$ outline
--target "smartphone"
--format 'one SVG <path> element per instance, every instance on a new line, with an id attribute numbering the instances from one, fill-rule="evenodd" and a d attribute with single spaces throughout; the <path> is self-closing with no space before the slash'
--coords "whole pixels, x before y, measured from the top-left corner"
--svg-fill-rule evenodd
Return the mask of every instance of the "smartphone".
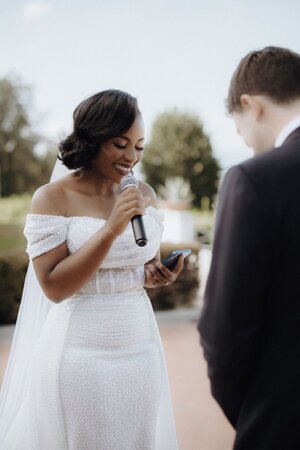
<path id="1" fill-rule="evenodd" d="M 173 271 L 177 263 L 180 256 L 183 255 L 185 259 L 192 251 L 191 249 L 183 249 L 179 250 L 174 250 L 172 253 L 162 260 L 162 264 L 163 264 L 171 271 Z"/>

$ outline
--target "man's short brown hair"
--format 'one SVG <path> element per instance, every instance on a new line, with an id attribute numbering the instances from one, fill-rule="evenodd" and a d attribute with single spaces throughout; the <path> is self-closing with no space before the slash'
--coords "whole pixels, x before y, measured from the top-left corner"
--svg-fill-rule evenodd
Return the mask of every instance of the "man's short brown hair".
<path id="1" fill-rule="evenodd" d="M 229 89 L 227 101 L 227 109 L 229 113 L 241 110 L 240 96 L 244 94 L 255 95 L 265 95 L 269 97 L 276 103 L 287 103 L 300 97 L 300 55 L 288 49 L 270 46 L 258 51 L 253 51 L 246 55 L 240 62 L 232 77 Z"/>

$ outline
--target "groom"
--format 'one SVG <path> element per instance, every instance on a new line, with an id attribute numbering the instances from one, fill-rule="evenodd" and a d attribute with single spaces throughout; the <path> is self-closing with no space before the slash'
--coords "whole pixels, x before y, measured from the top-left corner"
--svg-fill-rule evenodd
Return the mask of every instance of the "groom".
<path id="1" fill-rule="evenodd" d="M 253 158 L 232 168 L 228 171 L 222 184 L 217 212 L 212 260 L 205 296 L 204 305 L 198 325 L 211 383 L 212 394 L 237 432 L 234 450 L 300 450 L 300 55 L 283 48 L 269 47 L 259 51 L 252 52 L 242 59 L 231 80 L 228 98 L 228 108 L 245 143 L 254 149 L 257 155 Z"/>

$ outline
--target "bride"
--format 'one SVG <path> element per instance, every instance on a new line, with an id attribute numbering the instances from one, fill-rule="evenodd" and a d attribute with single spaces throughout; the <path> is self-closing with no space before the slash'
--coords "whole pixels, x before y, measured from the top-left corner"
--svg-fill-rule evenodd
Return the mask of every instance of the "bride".
<path id="1" fill-rule="evenodd" d="M 0 449 L 6 450 L 178 450 L 169 384 L 163 348 L 151 303 L 144 289 L 166 285 L 174 282 L 183 268 L 182 256 L 172 273 L 160 261 L 160 240 L 163 226 L 154 191 L 148 184 L 138 181 L 138 187 L 128 187 L 122 191 L 119 183 L 142 158 L 144 137 L 143 120 L 135 98 L 120 90 L 108 90 L 96 94 L 81 103 L 74 111 L 74 130 L 59 146 L 60 151 L 51 182 L 39 188 L 34 194 L 30 213 L 26 217 L 24 232 L 27 239 L 27 252 L 30 260 L 12 345 L 0 396 Z M 137 213 L 142 215 L 149 244 L 143 247 L 136 246 L 130 221 Z"/>

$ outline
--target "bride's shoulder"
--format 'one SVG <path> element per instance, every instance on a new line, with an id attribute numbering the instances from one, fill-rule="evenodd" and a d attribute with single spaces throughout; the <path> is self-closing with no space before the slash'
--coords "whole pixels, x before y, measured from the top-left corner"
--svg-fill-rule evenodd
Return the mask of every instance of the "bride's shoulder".
<path id="1" fill-rule="evenodd" d="M 47 183 L 41 186 L 34 192 L 31 203 L 31 208 L 30 213 L 34 214 L 57 215 L 65 215 L 66 195 L 65 191 L 64 184 L 58 181 L 55 182 Z"/>

